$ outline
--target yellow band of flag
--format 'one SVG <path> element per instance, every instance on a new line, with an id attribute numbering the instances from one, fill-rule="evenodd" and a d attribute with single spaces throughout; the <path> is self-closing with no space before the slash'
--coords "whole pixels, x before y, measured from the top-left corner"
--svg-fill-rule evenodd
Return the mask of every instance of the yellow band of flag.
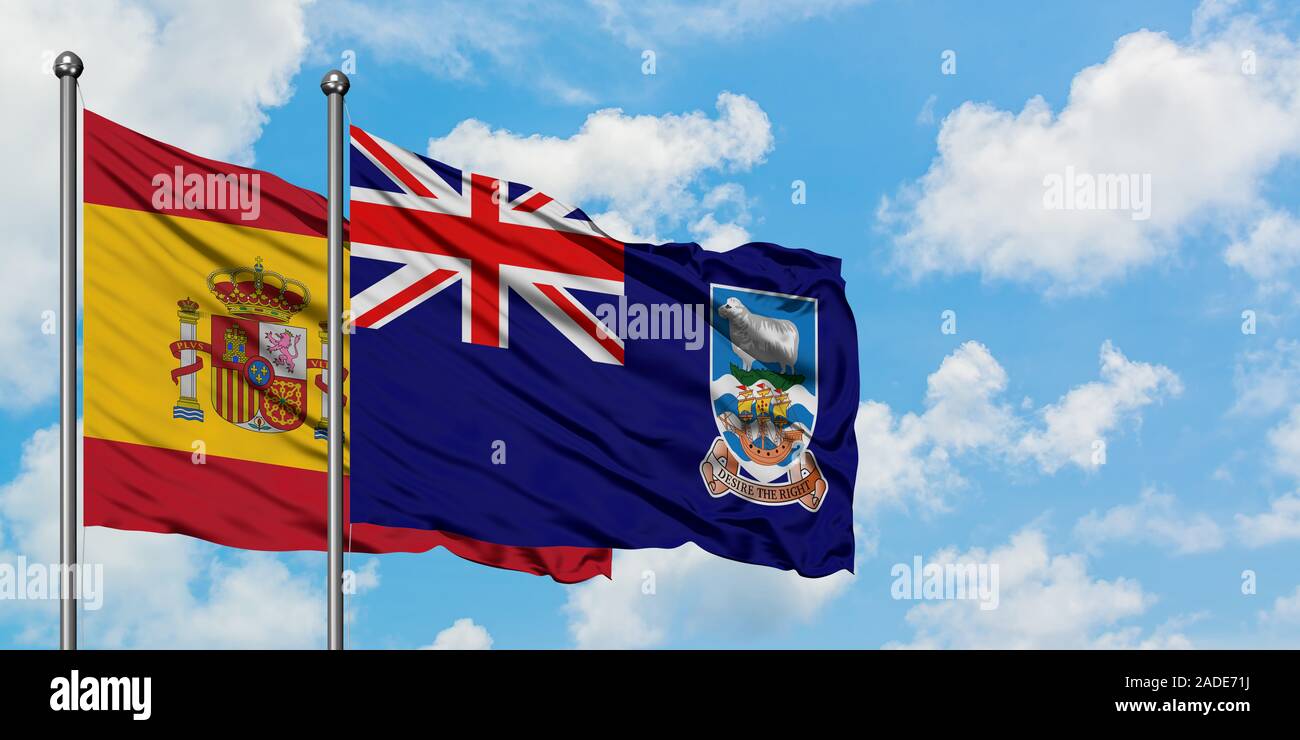
<path id="1" fill-rule="evenodd" d="M 322 238 L 110 206 L 86 205 L 84 212 L 86 234 L 94 234 L 95 248 L 85 250 L 84 304 L 96 319 L 85 323 L 85 435 L 97 438 L 314 470 L 326 469 L 325 443 L 316 432 L 321 426 L 323 395 L 316 383 L 326 347 L 319 324 L 326 320 L 326 241 Z M 182 399 L 181 384 L 171 377 L 180 364 L 170 347 L 184 338 L 210 347 L 219 360 L 226 336 L 212 336 L 213 324 L 233 316 L 229 306 L 209 289 L 209 276 L 215 271 L 251 269 L 260 264 L 267 271 L 304 284 L 311 300 L 287 321 L 265 324 L 276 331 L 302 337 L 295 348 L 295 372 L 305 375 L 305 389 L 298 400 L 305 405 L 305 419 L 290 431 L 258 431 L 232 423 L 250 418 L 268 392 L 240 383 L 237 371 L 214 367 L 213 357 L 195 351 L 203 366 L 193 375 L 193 399 Z M 202 421 L 173 418 L 179 401 L 202 410 Z M 266 291 L 274 294 L 280 283 L 267 280 Z M 250 337 L 245 353 L 254 353 L 256 337 Z M 179 303 L 188 300 L 196 304 L 191 312 Z M 299 395 L 298 383 L 286 395 Z M 312 358 L 318 367 L 306 368 Z"/>

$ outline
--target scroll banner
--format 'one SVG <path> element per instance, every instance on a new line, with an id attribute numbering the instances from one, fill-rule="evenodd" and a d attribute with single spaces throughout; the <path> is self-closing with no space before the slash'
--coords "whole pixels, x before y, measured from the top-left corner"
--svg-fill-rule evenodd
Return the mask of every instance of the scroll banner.
<path id="1" fill-rule="evenodd" d="M 197 340 L 179 340 L 170 344 L 171 353 L 175 359 L 180 360 L 182 350 L 192 350 L 211 354 L 211 347 L 210 343 Z M 181 378 L 199 371 L 203 366 L 202 358 L 197 356 L 195 362 L 171 370 L 171 377 L 174 384 L 178 384 Z"/>
<path id="2" fill-rule="evenodd" d="M 766 484 L 742 477 L 738 474 L 739 462 L 723 439 L 719 437 L 715 441 L 710 453 L 700 465 L 700 471 L 712 496 L 717 497 L 732 493 L 761 504 L 780 504 L 795 501 L 810 511 L 816 511 L 822 503 L 827 486 L 815 458 L 811 452 L 805 452 L 797 464 L 790 467 L 790 476 L 793 482 L 784 484 Z"/>
<path id="3" fill-rule="evenodd" d="M 319 369 L 323 371 L 328 370 L 328 360 L 321 358 L 309 358 L 307 365 L 308 369 Z M 328 384 L 324 381 L 325 371 L 315 377 L 315 386 L 323 393 L 328 394 Z M 342 371 L 342 379 L 346 381 L 349 373 L 346 367 Z M 348 398 L 345 394 L 342 399 L 342 403 L 346 406 Z"/>

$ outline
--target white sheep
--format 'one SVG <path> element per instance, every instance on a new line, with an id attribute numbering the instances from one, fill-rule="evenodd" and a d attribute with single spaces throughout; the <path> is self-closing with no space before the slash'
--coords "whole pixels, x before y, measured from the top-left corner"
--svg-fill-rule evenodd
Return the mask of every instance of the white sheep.
<path id="1" fill-rule="evenodd" d="M 738 298 L 730 297 L 718 310 L 720 315 L 728 321 L 730 338 L 733 349 L 742 360 L 743 368 L 748 372 L 756 361 L 779 367 L 782 373 L 793 373 L 798 354 L 799 332 L 792 321 L 753 314 Z"/>

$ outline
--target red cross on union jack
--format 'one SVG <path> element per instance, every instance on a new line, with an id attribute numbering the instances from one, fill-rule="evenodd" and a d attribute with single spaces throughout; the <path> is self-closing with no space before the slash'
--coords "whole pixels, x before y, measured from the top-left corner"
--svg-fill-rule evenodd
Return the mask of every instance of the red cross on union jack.
<path id="1" fill-rule="evenodd" d="M 455 284 L 461 286 L 461 341 L 507 349 L 509 342 L 509 293 L 513 290 L 592 361 L 622 365 L 625 350 L 619 337 L 598 330 L 599 320 L 568 291 L 577 290 L 623 295 L 623 244 L 606 236 L 582 211 L 568 207 L 527 186 L 462 171 L 403 149 L 352 126 L 351 250 L 353 256 L 399 263 L 403 266 L 352 298 L 352 310 L 358 327 L 377 329 L 399 319 L 417 305 Z"/>

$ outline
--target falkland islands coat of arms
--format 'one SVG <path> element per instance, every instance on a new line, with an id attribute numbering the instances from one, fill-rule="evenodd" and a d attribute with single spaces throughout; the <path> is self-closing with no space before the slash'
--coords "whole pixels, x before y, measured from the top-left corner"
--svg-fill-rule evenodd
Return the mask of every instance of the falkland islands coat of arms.
<path id="1" fill-rule="evenodd" d="M 209 354 L 212 367 L 209 377 L 211 407 L 223 420 L 246 430 L 267 433 L 289 432 L 301 426 L 308 416 L 308 372 L 316 370 L 315 385 L 324 403 L 327 391 L 321 371 L 326 367 L 326 346 L 322 345 L 322 358 L 308 358 L 308 329 L 291 325 L 292 320 L 310 304 L 310 293 L 303 283 L 266 270 L 259 256 L 253 266 L 214 270 L 207 278 L 207 289 L 225 306 L 228 315 L 211 317 L 211 343 L 197 340 L 198 303 L 188 298 L 177 302 L 181 337 L 170 345 L 171 353 L 181 364 L 170 372 L 180 394 L 173 410 L 173 418 L 202 422 L 204 413 L 198 394 L 198 375 L 204 364 L 199 352 Z M 318 439 L 327 436 L 327 420 L 323 416 L 314 433 Z M 318 337 L 325 343 L 327 335 L 322 324 Z"/>
<path id="2" fill-rule="evenodd" d="M 810 511 L 818 510 L 828 489 L 810 446 L 817 413 L 817 299 L 714 284 L 711 288 L 712 317 L 710 386 L 712 410 L 719 434 L 699 468 L 712 497 L 734 494 L 762 505 L 798 504 Z"/>

